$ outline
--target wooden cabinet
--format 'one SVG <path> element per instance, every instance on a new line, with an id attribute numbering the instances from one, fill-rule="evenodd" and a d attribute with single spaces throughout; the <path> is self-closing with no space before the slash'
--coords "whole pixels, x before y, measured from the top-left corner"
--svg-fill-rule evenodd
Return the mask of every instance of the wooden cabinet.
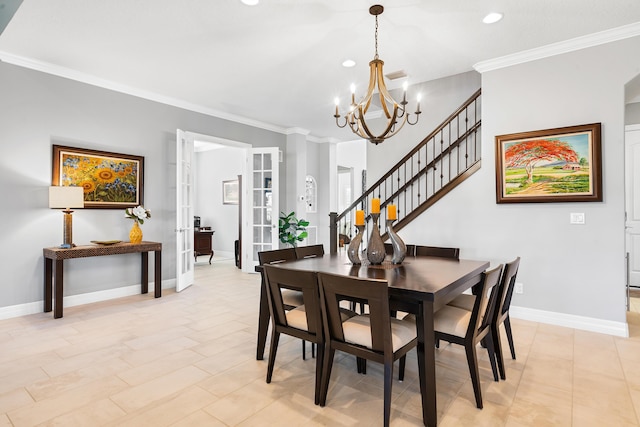
<path id="1" fill-rule="evenodd" d="M 212 247 L 212 237 L 215 232 L 210 230 L 206 231 L 198 230 L 200 231 L 194 231 L 194 257 L 197 262 L 198 255 L 210 255 L 209 264 L 211 264 L 211 261 L 214 254 Z"/>

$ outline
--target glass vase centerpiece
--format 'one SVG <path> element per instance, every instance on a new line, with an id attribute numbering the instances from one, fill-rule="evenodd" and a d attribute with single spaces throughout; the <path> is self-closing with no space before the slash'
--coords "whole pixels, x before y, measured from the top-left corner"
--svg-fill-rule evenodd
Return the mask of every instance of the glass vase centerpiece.
<path id="1" fill-rule="evenodd" d="M 401 264 L 406 256 L 406 245 L 393 229 L 392 224 L 396 221 L 397 217 L 397 211 L 395 205 L 391 204 L 387 206 L 387 218 L 386 222 L 387 228 L 387 232 L 393 248 L 393 256 L 391 260 L 392 264 Z"/>
<path id="2" fill-rule="evenodd" d="M 129 233 L 130 243 L 135 244 L 139 244 L 142 242 L 143 234 L 140 225 L 143 224 L 145 219 L 150 219 L 151 215 L 150 210 L 146 209 L 142 206 L 138 206 L 133 208 L 125 208 L 125 217 L 134 220 L 134 224 Z"/>
<path id="3" fill-rule="evenodd" d="M 361 265 L 361 260 L 359 254 L 365 227 L 364 212 L 363 210 L 356 210 L 355 219 L 355 227 L 357 228 L 358 232 L 355 237 L 351 241 L 347 250 L 347 254 L 350 261 L 355 265 Z"/>
<path id="4" fill-rule="evenodd" d="M 381 238 L 378 223 L 380 212 L 380 198 L 373 198 L 371 204 L 372 229 L 370 235 L 367 247 L 367 258 L 372 265 L 377 265 L 382 264 L 386 255 L 384 244 Z"/>

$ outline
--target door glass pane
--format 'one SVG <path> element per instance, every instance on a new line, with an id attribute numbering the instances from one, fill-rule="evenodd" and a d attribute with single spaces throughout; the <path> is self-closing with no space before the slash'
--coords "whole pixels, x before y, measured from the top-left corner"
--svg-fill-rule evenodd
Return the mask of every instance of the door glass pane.
<path id="1" fill-rule="evenodd" d="M 262 172 L 254 172 L 253 177 L 253 185 L 254 189 L 259 189 L 263 188 L 262 176 Z"/>
<path id="2" fill-rule="evenodd" d="M 253 157 L 253 169 L 256 170 L 261 170 L 263 169 L 262 164 L 262 154 L 254 154 Z"/>
<path id="3" fill-rule="evenodd" d="M 272 163 L 271 154 L 265 153 L 263 159 L 264 165 L 262 169 L 265 170 L 271 170 L 272 168 Z"/>

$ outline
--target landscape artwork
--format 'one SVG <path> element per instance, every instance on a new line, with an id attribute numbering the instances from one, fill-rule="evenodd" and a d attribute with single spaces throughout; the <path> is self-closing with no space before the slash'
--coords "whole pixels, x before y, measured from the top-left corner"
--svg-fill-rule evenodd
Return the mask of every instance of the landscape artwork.
<path id="1" fill-rule="evenodd" d="M 144 157 L 71 147 L 53 145 L 52 186 L 78 186 L 83 188 L 85 208 L 98 208 L 119 209 L 138 206 L 143 204 L 143 179 Z"/>
<path id="2" fill-rule="evenodd" d="M 496 189 L 497 203 L 602 201 L 601 182 L 601 145 L 600 141 L 601 127 L 600 123 L 496 136 Z"/>

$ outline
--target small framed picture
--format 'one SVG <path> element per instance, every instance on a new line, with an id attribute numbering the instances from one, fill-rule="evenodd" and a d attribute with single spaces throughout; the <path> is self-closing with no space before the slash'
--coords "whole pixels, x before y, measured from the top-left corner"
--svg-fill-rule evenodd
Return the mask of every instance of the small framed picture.
<path id="1" fill-rule="evenodd" d="M 223 204 L 239 204 L 239 189 L 238 180 L 229 180 L 227 181 L 223 181 Z"/>

